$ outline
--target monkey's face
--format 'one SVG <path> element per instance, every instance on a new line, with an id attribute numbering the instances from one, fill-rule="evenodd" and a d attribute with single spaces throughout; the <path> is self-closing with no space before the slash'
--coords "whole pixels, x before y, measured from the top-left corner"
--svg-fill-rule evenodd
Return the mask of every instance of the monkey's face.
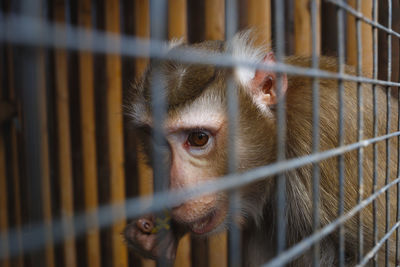
<path id="1" fill-rule="evenodd" d="M 211 88 L 199 97 L 190 103 L 169 111 L 164 127 L 165 138 L 168 143 L 170 158 L 164 164 L 170 164 L 169 189 L 180 189 L 194 186 L 222 175 L 226 173 L 226 145 L 227 125 L 222 96 L 215 92 L 215 88 Z M 228 206 L 226 193 L 220 192 L 189 200 L 171 210 L 172 217 L 176 222 L 184 225 L 193 233 L 199 235 L 207 234 L 223 228 Z M 150 114 L 141 114 L 143 119 L 137 129 L 147 156 L 151 159 L 151 149 L 152 145 L 151 130 L 153 126 Z"/>
<path id="2" fill-rule="evenodd" d="M 151 129 L 154 127 L 151 114 L 151 87 L 158 77 L 152 75 L 156 67 L 161 78 L 164 91 L 159 92 L 166 95 L 167 105 L 167 116 L 163 128 L 170 155 L 169 159 L 165 164 L 170 164 L 169 185 L 170 189 L 180 189 L 195 186 L 226 174 L 228 158 L 227 151 L 228 128 L 226 90 L 227 81 L 231 79 L 236 82 L 239 98 L 239 114 L 237 132 L 234 133 L 238 165 L 239 171 L 267 164 L 272 161 L 275 154 L 275 134 L 274 117 L 269 106 L 276 104 L 276 76 L 273 72 L 244 69 L 229 70 L 207 65 L 197 65 L 166 61 L 156 66 L 150 67 L 142 81 L 135 86 L 133 103 L 128 103 L 129 113 L 138 127 L 145 151 L 151 160 Z M 172 209 L 172 219 L 185 226 L 194 234 L 203 235 L 223 229 L 228 219 L 243 221 L 242 218 L 232 218 L 228 213 L 228 197 L 226 192 L 219 192 L 191 199 Z M 228 49 L 239 56 L 251 58 L 270 64 L 276 63 L 272 52 L 265 54 L 260 50 L 254 50 L 250 47 L 246 47 L 246 36 L 240 36 L 231 44 L 225 45 L 220 42 L 204 42 L 200 47 L 213 52 Z M 266 194 L 265 185 L 262 184 L 241 189 L 242 203 L 242 217 L 250 217 L 256 220 L 260 216 Z M 286 75 L 283 80 L 284 91 L 287 83 Z"/>
<path id="3" fill-rule="evenodd" d="M 196 185 L 222 175 L 226 172 L 226 143 L 227 125 L 220 99 L 214 95 L 212 96 L 205 94 L 183 109 L 168 120 L 166 130 L 167 136 L 171 149 L 171 162 L 170 185 L 171 189 L 177 189 Z M 213 231 L 221 225 L 222 226 L 226 215 L 227 203 L 227 198 L 225 192 L 221 192 L 204 196 L 190 200 L 172 210 L 173 217 L 179 222 L 186 224 L 193 233 L 198 234 L 205 234 Z M 210 108 L 204 108 L 205 101 L 209 103 L 206 106 Z"/>
<path id="4" fill-rule="evenodd" d="M 225 96 L 225 85 L 217 81 L 209 86 L 202 94 L 193 100 L 181 106 L 169 110 L 164 126 L 165 138 L 167 142 L 170 156 L 163 164 L 170 164 L 169 188 L 174 190 L 197 186 L 199 184 L 215 179 L 227 173 L 228 157 L 228 125 Z M 204 235 L 217 232 L 226 228 L 227 222 L 233 219 L 241 223 L 245 222 L 244 218 L 257 218 L 261 216 L 262 204 L 265 200 L 266 192 L 264 182 L 258 185 L 244 188 L 240 191 L 243 205 L 239 218 L 232 218 L 228 212 L 229 202 L 227 192 L 219 192 L 191 199 L 180 205 L 173 208 L 171 212 L 173 220 L 189 229 L 193 234 Z M 274 123 L 272 119 L 267 121 L 260 115 L 257 107 L 246 94 L 239 94 L 240 109 L 238 130 L 235 134 L 236 157 L 239 163 L 239 171 L 259 166 L 273 160 L 270 156 L 274 154 L 275 146 L 270 135 L 274 132 Z M 150 160 L 152 143 L 151 130 L 153 126 L 150 112 L 142 113 L 138 129 L 144 150 Z M 134 117 L 139 118 L 138 114 Z"/>

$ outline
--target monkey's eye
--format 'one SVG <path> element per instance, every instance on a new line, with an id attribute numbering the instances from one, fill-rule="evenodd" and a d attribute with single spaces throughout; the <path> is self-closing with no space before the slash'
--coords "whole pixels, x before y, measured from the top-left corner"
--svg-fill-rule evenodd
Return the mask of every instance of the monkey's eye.
<path id="1" fill-rule="evenodd" d="M 202 131 L 195 131 L 190 133 L 189 133 L 187 141 L 190 146 L 199 147 L 205 146 L 208 142 L 209 138 L 209 135 L 206 133 Z"/>

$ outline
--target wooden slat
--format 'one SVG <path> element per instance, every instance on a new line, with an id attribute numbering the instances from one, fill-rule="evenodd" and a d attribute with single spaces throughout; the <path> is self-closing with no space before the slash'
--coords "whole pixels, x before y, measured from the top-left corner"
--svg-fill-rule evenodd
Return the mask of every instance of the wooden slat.
<path id="1" fill-rule="evenodd" d="M 399 38 L 393 37 L 392 38 L 392 76 L 393 81 L 398 82 L 400 81 L 400 42 Z M 393 19 L 393 31 L 400 33 L 400 16 L 394 14 Z M 392 13 L 395 14 L 400 14 L 400 1 L 394 1 L 392 4 L 393 9 Z M 392 86 L 392 96 L 397 97 L 399 97 L 398 90 L 398 88 L 393 88 Z"/>
<path id="2" fill-rule="evenodd" d="M 37 100 L 38 102 L 39 112 L 41 119 L 40 123 L 38 125 L 40 133 L 41 145 L 40 152 L 42 176 L 41 184 L 43 220 L 44 225 L 46 226 L 45 237 L 46 241 L 45 250 L 45 261 L 47 267 L 55 267 L 55 258 L 52 229 L 52 204 L 50 174 L 49 149 L 49 139 L 47 113 L 48 115 L 47 106 L 46 77 L 45 66 L 45 54 L 43 50 L 39 50 L 38 53 L 39 53 L 37 65 L 38 73 L 38 96 Z"/>
<path id="3" fill-rule="evenodd" d="M 211 237 L 209 241 L 209 266 L 212 267 L 224 266 L 228 266 L 227 247 L 228 238 L 226 233 L 222 233 Z"/>
<path id="4" fill-rule="evenodd" d="M 177 254 L 174 266 L 177 267 L 190 267 L 191 265 L 191 243 L 190 236 L 191 235 L 187 234 L 180 240 L 177 252 Z"/>
<path id="5" fill-rule="evenodd" d="M 153 178 L 152 180 L 153 175 L 152 170 L 146 165 L 145 160 L 143 155 L 144 154 L 138 153 L 138 176 L 139 182 L 138 180 L 139 188 L 139 195 L 142 196 L 151 195 L 153 192 Z M 156 262 L 148 259 L 143 258 L 142 257 L 141 262 L 142 267 L 154 267 L 156 266 Z M 139 71 L 140 73 L 140 70 L 136 70 Z"/>
<path id="6" fill-rule="evenodd" d="M 297 55 L 301 55 L 310 56 L 312 53 L 312 43 L 311 20 L 311 0 L 295 0 L 294 3 L 294 53 Z M 320 35 L 320 23 L 319 16 L 317 16 L 317 26 L 316 24 L 317 32 L 317 54 L 320 54 L 320 44 L 321 40 Z M 317 1 L 318 9 L 320 11 L 320 1 Z"/>
<path id="7" fill-rule="evenodd" d="M 225 6 L 224 1 L 220 0 L 205 0 L 205 34 L 206 40 L 224 40 L 225 36 Z M 208 241 L 208 263 L 209 267 L 220 267 L 227 266 L 227 255 L 228 255 L 226 242 L 227 238 L 227 233 L 225 232 L 218 236 L 211 236 Z M 193 250 L 196 250 L 196 247 L 193 247 Z"/>
<path id="8" fill-rule="evenodd" d="M 5 241 L 0 244 L 1 251 L 6 255 L 8 255 L 9 248 L 8 247 L 8 240 L 6 231 L 8 230 L 8 220 L 7 189 L 6 165 L 5 145 L 4 133 L 0 131 L 0 233 L 6 233 L 3 235 L 0 234 L 1 241 Z M 8 258 L 0 261 L 0 265 L 6 267 L 10 267 L 10 262 Z"/>
<path id="9" fill-rule="evenodd" d="M 270 45 L 271 39 L 271 0 L 247 0 L 247 26 L 255 30 L 257 34 L 257 44 L 265 44 Z"/>
<path id="10" fill-rule="evenodd" d="M 169 0 L 169 8 L 168 25 L 169 23 L 168 35 L 169 39 L 178 39 L 182 38 L 187 41 L 187 7 L 186 0 Z"/>
<path id="11" fill-rule="evenodd" d="M 195 267 L 209 267 L 208 243 L 207 239 L 197 238 L 192 238 L 192 248 L 193 248 L 191 257 L 192 259 L 192 266 Z"/>
<path id="12" fill-rule="evenodd" d="M 205 36 L 206 40 L 223 40 L 225 32 L 225 9 L 224 0 L 205 0 Z"/>
<path id="13" fill-rule="evenodd" d="M 145 38 L 149 38 L 150 34 L 150 25 L 149 4 L 149 0 L 136 0 L 135 3 L 134 10 L 135 8 L 135 35 L 139 37 Z M 139 58 L 137 59 L 136 60 L 136 76 L 139 77 L 142 75 L 148 63 L 148 58 Z M 146 57 L 146 55 L 143 56 Z"/>
<path id="14" fill-rule="evenodd" d="M 135 35 L 139 37 L 146 38 L 150 38 L 150 23 L 149 4 L 149 0 L 137 0 L 134 7 L 135 17 Z M 145 164 L 144 155 L 139 152 L 138 155 L 138 175 L 139 195 L 142 196 L 149 195 L 153 193 L 153 187 L 152 170 Z M 137 79 L 142 76 L 149 62 L 149 58 L 145 57 L 143 58 L 137 58 L 135 64 L 135 75 Z M 156 265 L 155 261 L 150 260 L 142 258 L 141 263 L 142 267 L 155 267 Z"/>
<path id="15" fill-rule="evenodd" d="M 372 37 L 372 27 L 365 23 L 361 22 L 362 23 L 361 27 L 362 59 L 362 69 L 366 76 L 372 77 L 373 59 L 373 52 L 372 46 L 373 42 Z M 347 63 L 354 66 L 357 66 L 357 50 L 356 27 L 356 21 L 353 15 L 348 14 L 347 19 Z M 373 0 L 365 0 L 361 2 L 361 11 L 366 18 L 372 19 L 372 4 Z M 349 3 L 356 10 L 356 0 L 350 0 Z"/>
<path id="16" fill-rule="evenodd" d="M 26 167 L 26 179 L 22 182 L 26 183 L 21 188 L 25 192 L 19 196 L 26 199 L 24 214 L 27 223 L 31 224 L 41 222 L 45 228 L 43 235 L 44 245 L 43 249 L 30 253 L 28 259 L 33 265 L 37 265 L 51 267 L 55 266 L 55 259 L 53 239 L 52 218 L 52 200 L 50 176 L 48 125 L 46 70 L 46 54 L 44 48 L 18 47 L 14 55 L 15 59 L 16 69 L 19 73 L 15 75 L 14 80 L 16 88 L 21 94 L 23 117 L 22 124 L 24 143 L 24 163 Z M 26 1 L 22 7 L 25 15 L 44 16 L 42 6 L 44 1 L 37 1 L 33 3 Z"/>
<path id="17" fill-rule="evenodd" d="M 205 23 L 206 25 L 205 18 L 205 1 L 188 1 L 187 4 L 188 18 L 187 16 L 188 22 L 188 43 L 196 43 L 201 42 L 205 40 Z"/>
<path id="18" fill-rule="evenodd" d="M 11 159 L 12 177 L 10 177 L 13 184 L 13 189 L 14 215 L 15 217 L 14 228 L 19 230 L 22 224 L 21 207 L 21 202 L 20 195 L 21 197 L 20 185 L 21 187 L 20 178 L 20 169 L 19 152 L 20 147 L 18 142 L 19 132 L 17 128 L 15 123 L 12 123 L 11 128 Z M 16 95 L 13 81 L 14 77 L 13 68 L 14 70 L 13 61 L 13 52 L 12 48 L 9 44 L 6 49 L 6 60 L 5 65 L 8 71 L 2 73 L 7 73 L 8 77 L 8 81 L 7 88 L 9 95 L 10 101 L 14 103 L 18 107 Z M 22 234 L 18 233 L 17 240 L 18 249 L 20 254 L 13 259 L 13 266 L 22 267 L 24 264 L 21 235 Z M 18 118 L 21 122 L 20 112 L 18 112 Z"/>
<path id="19" fill-rule="evenodd" d="M 73 235 L 74 230 L 73 221 L 74 212 L 73 195 L 72 166 L 71 144 L 70 129 L 69 104 L 68 79 L 68 71 L 67 54 L 65 50 L 61 49 L 56 49 L 55 54 L 55 83 L 56 87 L 55 102 L 55 106 L 57 110 L 58 150 L 59 171 L 58 176 L 60 180 L 61 216 L 63 224 L 63 230 L 66 234 L 67 238 L 65 239 L 63 248 L 65 265 L 73 267 L 77 265 L 76 260 L 76 256 L 75 239 Z M 61 23 L 65 23 L 65 5 L 64 1 L 56 1 L 54 8 L 54 17 L 56 22 Z"/>
<path id="20" fill-rule="evenodd" d="M 15 224 L 13 228 L 20 229 L 22 223 L 21 212 L 20 185 L 21 187 L 20 178 L 20 169 L 19 171 L 20 166 L 18 158 L 19 145 L 18 144 L 18 131 L 14 125 L 12 125 L 11 132 L 11 138 L 12 160 L 11 158 L 12 164 L 13 174 L 12 178 L 13 184 L 13 193 L 14 197 L 13 198 L 15 210 Z M 13 266 L 20 267 L 24 266 L 23 248 L 22 247 L 21 233 L 18 233 L 17 240 L 18 251 L 21 253 L 13 259 Z"/>
<path id="21" fill-rule="evenodd" d="M 7 235 L 8 225 L 8 204 L 7 183 L 6 160 L 5 139 L 4 128 L 0 126 L 0 242 L 1 241 L 0 245 L 0 249 L 7 257 L 9 249 L 8 246 L 8 239 Z M 0 57 L 0 81 L 3 81 L 2 76 L 5 72 L 2 57 Z M 6 259 L 0 260 L 0 266 L 6 267 L 10 267 L 10 262 L 8 258 L 4 258 Z M 3 98 L 3 94 L 5 89 L 2 83 L 0 83 L 0 100 L 4 99 Z M 0 46 L 0 53 L 3 53 L 3 46 Z M 3 236 L 1 233 L 5 233 Z"/>
<path id="22" fill-rule="evenodd" d="M 324 55 L 333 56 L 337 56 L 337 48 L 338 38 L 337 31 L 338 33 L 337 27 L 337 23 L 335 23 L 337 20 L 337 13 L 336 6 L 326 1 L 321 1 L 321 29 L 323 29 L 321 32 L 321 53 Z"/>
<path id="23" fill-rule="evenodd" d="M 388 80 L 388 39 L 386 31 L 378 30 L 378 79 L 383 80 Z M 391 40 L 392 38 L 391 46 L 392 44 L 391 59 L 392 64 L 391 67 L 391 81 L 397 81 L 400 76 L 400 61 L 399 48 L 400 46 L 399 39 L 392 35 Z M 388 1 L 378 1 L 378 23 L 388 28 Z M 392 29 L 397 32 L 400 32 L 400 19 L 398 15 L 400 11 L 400 6 L 398 1 L 392 1 Z M 396 97 L 398 96 L 398 92 L 397 88 L 392 87 L 391 90 L 392 96 Z"/>
<path id="24" fill-rule="evenodd" d="M 0 235 L 0 251 L 4 252 L 7 258 L 9 249 L 8 246 L 8 239 L 6 231 L 8 230 L 8 216 L 7 193 L 7 180 L 6 165 L 5 137 L 4 133 L 5 129 L 1 127 L 2 125 L 0 124 L 0 233 L 5 233 L 5 235 Z M 2 64 L 5 62 L 4 58 L 4 54 L 5 45 L 0 45 L 0 101 L 4 100 L 5 90 L 3 81 L 4 79 L 6 64 Z M 0 266 L 9 267 L 10 263 L 8 258 L 0 261 Z"/>
<path id="25" fill-rule="evenodd" d="M 387 80 L 388 76 L 387 68 L 388 60 L 388 50 L 387 33 L 381 30 L 378 30 L 378 79 L 383 80 Z M 388 26 L 388 2 L 386 1 L 378 1 L 378 23 L 386 27 Z"/>
<path id="26" fill-rule="evenodd" d="M 80 91 L 81 129 L 82 147 L 83 175 L 85 192 L 85 209 L 88 213 L 98 208 L 98 187 L 97 180 L 98 176 L 97 171 L 96 158 L 95 111 L 94 81 L 93 55 L 89 52 L 83 52 L 79 53 Z M 87 260 L 88 266 L 98 267 L 101 266 L 100 255 L 100 238 L 97 217 L 91 217 L 90 220 L 92 227 L 86 234 Z M 92 29 L 91 0 L 80 0 L 78 3 L 78 25 L 89 30 Z"/>
<path id="27" fill-rule="evenodd" d="M 153 192 L 153 178 L 152 180 L 153 175 L 152 170 L 147 166 L 145 162 L 144 157 L 142 154 L 138 153 L 138 164 L 139 194 L 141 196 L 151 195 Z M 141 262 L 142 267 L 154 267 L 156 266 L 156 262 L 148 259 L 143 258 L 142 257 Z M 136 70 L 139 71 L 140 73 L 140 70 Z"/>
<path id="28" fill-rule="evenodd" d="M 110 199 L 111 203 L 123 203 L 125 199 L 124 166 L 123 137 L 122 97 L 122 70 L 121 59 L 119 55 L 107 55 L 106 59 L 107 83 L 107 113 L 109 154 L 110 174 Z M 123 267 L 128 265 L 128 260 L 127 249 L 122 239 L 121 234 L 125 226 L 125 218 L 114 223 L 111 229 L 112 233 L 112 244 L 113 266 Z M 114 33 L 120 33 L 119 16 L 119 9 L 120 11 L 119 1 L 105 0 L 105 30 Z M 119 211 L 113 216 L 123 217 L 125 216 L 123 211 Z"/>

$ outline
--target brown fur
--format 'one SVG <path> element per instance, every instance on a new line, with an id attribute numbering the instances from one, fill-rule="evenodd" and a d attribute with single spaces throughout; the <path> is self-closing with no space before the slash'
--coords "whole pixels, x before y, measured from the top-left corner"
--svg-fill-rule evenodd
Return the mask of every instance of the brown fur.
<path id="1" fill-rule="evenodd" d="M 245 254 L 247 266 L 258 266 L 274 256 L 276 226 L 275 217 L 276 201 L 274 179 L 269 178 L 261 182 L 247 186 L 241 190 L 243 213 L 244 248 L 248 248 Z M 191 65 L 174 62 L 168 62 L 163 64 L 169 103 L 169 116 L 178 116 L 181 109 L 197 99 L 218 99 L 226 110 L 226 99 L 225 95 L 226 79 L 233 71 L 212 66 Z M 238 86 L 239 104 L 239 125 L 237 134 L 238 170 L 243 171 L 272 163 L 276 160 L 276 118 L 262 115 L 243 86 Z M 286 103 L 287 120 L 286 153 L 287 158 L 295 158 L 310 154 L 312 145 L 312 79 L 298 76 L 289 76 Z M 287 247 L 294 245 L 312 233 L 312 186 L 311 165 L 286 172 L 287 186 Z M 320 103 L 320 150 L 324 151 L 338 146 L 338 81 L 329 79 L 319 79 Z M 320 162 L 320 223 L 322 227 L 338 218 L 339 181 L 337 156 Z M 345 93 L 344 102 L 345 145 L 357 142 L 357 94 L 356 83 L 344 82 Z M 344 200 L 345 212 L 349 211 L 357 204 L 358 186 L 357 149 L 344 154 L 345 193 Z M 357 214 L 345 223 L 345 233 L 346 265 L 354 265 L 357 261 L 358 239 L 357 235 L 359 226 Z M 336 231 L 321 241 L 321 266 L 336 266 L 339 238 Z M 372 93 L 372 85 L 362 85 L 363 96 L 364 139 L 373 138 Z M 364 149 L 363 163 L 364 199 L 372 193 L 373 168 L 372 144 Z M 372 204 L 363 210 L 364 255 L 373 247 L 373 215 Z M 376 88 L 378 108 L 378 136 L 386 133 L 386 97 L 383 88 Z M 378 159 L 378 189 L 385 185 L 386 155 L 385 141 L 377 144 Z M 382 238 L 385 231 L 385 196 L 381 195 L 376 201 L 378 224 L 378 238 Z M 144 79 L 135 89 L 134 96 L 142 94 L 146 102 L 147 111 L 149 111 L 149 80 L 151 68 Z M 397 167 L 397 138 L 390 139 L 391 146 L 390 161 L 390 177 L 392 181 L 396 176 Z M 213 161 L 215 174 L 220 175 L 226 172 L 227 158 L 225 147 Z M 337 73 L 337 64 L 334 59 L 322 57 L 319 63 L 321 69 Z M 286 61 L 290 64 L 305 67 L 310 67 L 310 59 L 302 57 L 289 57 Z M 389 189 L 391 204 L 391 227 L 394 223 L 396 214 L 396 188 Z M 291 263 L 291 266 L 311 266 L 311 254 L 308 252 Z M 395 131 L 397 126 L 397 102 L 391 98 L 391 131 Z M 223 48 L 222 42 L 207 42 L 196 47 L 220 52 Z M 394 237 L 389 242 L 391 263 L 394 258 Z M 381 266 L 384 262 L 384 248 L 379 251 L 378 260 Z M 179 78 L 179 70 L 186 69 L 185 75 Z M 346 72 L 354 75 L 354 70 L 346 66 Z M 225 140 L 220 146 L 226 146 Z"/>

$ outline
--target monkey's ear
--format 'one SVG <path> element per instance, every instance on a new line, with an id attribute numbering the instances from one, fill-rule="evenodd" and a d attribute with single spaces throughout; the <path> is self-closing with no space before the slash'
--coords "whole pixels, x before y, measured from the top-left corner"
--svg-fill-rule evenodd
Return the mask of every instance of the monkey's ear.
<path id="1" fill-rule="evenodd" d="M 275 72 L 263 70 L 256 70 L 252 79 L 249 84 L 250 93 L 256 102 L 257 106 L 269 106 L 277 104 L 278 101 L 277 76 Z M 262 62 L 266 64 L 276 64 L 274 53 L 270 51 L 264 58 Z M 281 74 L 282 81 L 281 86 L 281 95 L 285 94 L 287 89 L 287 78 L 286 74 Z"/>

